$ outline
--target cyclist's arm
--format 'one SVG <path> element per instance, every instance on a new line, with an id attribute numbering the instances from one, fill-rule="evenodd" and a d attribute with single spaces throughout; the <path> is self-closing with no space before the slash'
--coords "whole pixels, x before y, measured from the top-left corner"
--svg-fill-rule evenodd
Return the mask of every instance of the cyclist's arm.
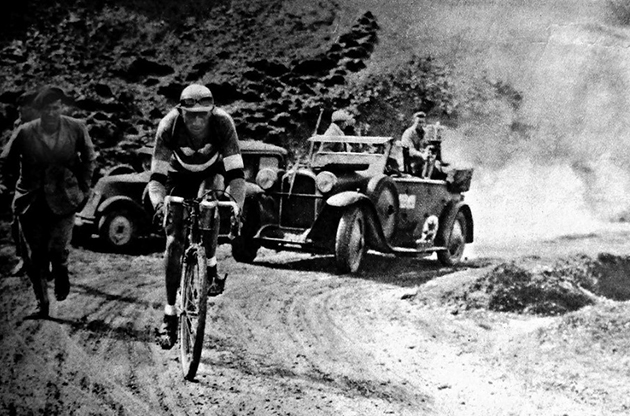
<path id="1" fill-rule="evenodd" d="M 233 120 L 227 113 L 222 110 L 217 109 L 215 115 L 220 122 L 220 131 L 224 139 L 223 144 L 222 155 L 225 172 L 225 180 L 229 187 L 229 192 L 238 204 L 240 212 L 242 212 L 245 196 L 244 164 L 241 153 L 235 126 Z"/>
<path id="2" fill-rule="evenodd" d="M 239 208 L 239 212 L 242 212 L 245 198 L 245 182 L 242 168 L 240 171 L 240 176 L 232 177 L 229 175 L 237 174 L 238 176 L 238 172 L 232 171 L 226 172 L 226 182 L 229 186 L 228 193 L 233 197 Z"/>
<path id="3" fill-rule="evenodd" d="M 151 176 L 148 186 L 149 195 L 152 204 L 154 208 L 163 203 L 166 195 L 166 182 L 172 151 L 167 144 L 170 138 L 172 117 L 170 112 L 166 117 L 161 120 L 158 126 L 151 164 Z"/>

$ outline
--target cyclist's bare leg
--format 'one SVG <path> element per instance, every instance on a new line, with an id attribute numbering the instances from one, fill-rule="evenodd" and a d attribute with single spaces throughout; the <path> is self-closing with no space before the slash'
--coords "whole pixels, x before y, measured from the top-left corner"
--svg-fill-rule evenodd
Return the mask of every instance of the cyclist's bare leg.
<path id="1" fill-rule="evenodd" d="M 185 231 L 183 213 L 183 207 L 179 206 L 168 210 L 165 229 L 167 235 L 164 259 L 165 271 L 165 281 L 167 304 L 165 308 L 164 322 L 158 334 L 158 343 L 165 349 L 170 349 L 177 342 L 177 311 L 175 306 L 181 271 L 181 259 L 183 252 L 185 235 Z"/>

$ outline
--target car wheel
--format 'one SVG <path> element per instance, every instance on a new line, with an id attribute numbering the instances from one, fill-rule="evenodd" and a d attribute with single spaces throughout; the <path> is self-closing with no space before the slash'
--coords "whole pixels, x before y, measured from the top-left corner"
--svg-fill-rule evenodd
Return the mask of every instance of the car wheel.
<path id="1" fill-rule="evenodd" d="M 375 189 L 370 194 L 370 198 L 374 202 L 384 235 L 388 241 L 392 237 L 396 230 L 400 207 L 396 185 L 388 178 L 380 180 Z"/>
<path id="2" fill-rule="evenodd" d="M 119 250 L 126 249 L 132 246 L 137 237 L 138 229 L 137 222 L 133 215 L 127 210 L 122 209 L 120 210 L 115 210 L 105 214 L 100 221 L 99 232 L 100 238 L 111 248 Z"/>
<path id="3" fill-rule="evenodd" d="M 80 246 L 88 242 L 92 234 L 83 227 L 79 227 L 75 226 L 72 231 L 71 240 L 71 244 L 75 246 Z"/>
<path id="4" fill-rule="evenodd" d="M 257 255 L 258 250 L 261 246 L 252 240 L 244 237 L 243 236 L 239 236 L 232 241 L 232 255 L 235 260 L 239 262 L 245 263 L 249 263 L 253 262 Z"/>
<path id="5" fill-rule="evenodd" d="M 337 229 L 335 245 L 335 253 L 337 268 L 340 273 L 355 273 L 359 268 L 367 249 L 365 237 L 366 222 L 364 214 L 361 208 L 357 207 L 352 207 L 345 212 L 341 218 Z"/>
<path id="6" fill-rule="evenodd" d="M 438 259 L 443 265 L 452 266 L 460 262 L 464 251 L 466 242 L 467 222 L 464 214 L 460 211 L 457 215 L 451 227 L 440 231 L 440 241 L 443 241 L 446 247 L 446 250 L 437 252 Z"/>

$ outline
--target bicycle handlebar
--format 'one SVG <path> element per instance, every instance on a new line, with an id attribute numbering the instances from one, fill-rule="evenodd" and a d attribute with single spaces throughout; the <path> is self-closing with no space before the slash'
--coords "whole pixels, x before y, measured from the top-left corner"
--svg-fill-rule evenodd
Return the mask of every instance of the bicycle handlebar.
<path id="1" fill-rule="evenodd" d="M 189 201 L 194 201 L 208 208 L 225 207 L 230 207 L 234 215 L 239 216 L 240 212 L 238 205 L 235 201 L 206 200 L 192 199 L 188 199 Z M 171 201 L 177 203 L 184 203 L 187 199 L 182 197 L 178 196 L 174 196 L 168 195 L 165 199 L 165 204 Z"/>

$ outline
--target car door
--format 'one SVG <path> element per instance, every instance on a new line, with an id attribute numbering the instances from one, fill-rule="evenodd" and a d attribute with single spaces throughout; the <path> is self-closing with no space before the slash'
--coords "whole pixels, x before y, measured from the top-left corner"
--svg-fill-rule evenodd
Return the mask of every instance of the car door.
<path id="1" fill-rule="evenodd" d="M 394 245 L 404 247 L 417 246 L 416 242 L 422 237 L 423 228 L 435 227 L 436 231 L 440 215 L 452 197 L 446 187 L 446 181 L 423 179 L 415 177 L 393 177 L 399 194 L 400 211 L 397 231 L 392 241 Z"/>

